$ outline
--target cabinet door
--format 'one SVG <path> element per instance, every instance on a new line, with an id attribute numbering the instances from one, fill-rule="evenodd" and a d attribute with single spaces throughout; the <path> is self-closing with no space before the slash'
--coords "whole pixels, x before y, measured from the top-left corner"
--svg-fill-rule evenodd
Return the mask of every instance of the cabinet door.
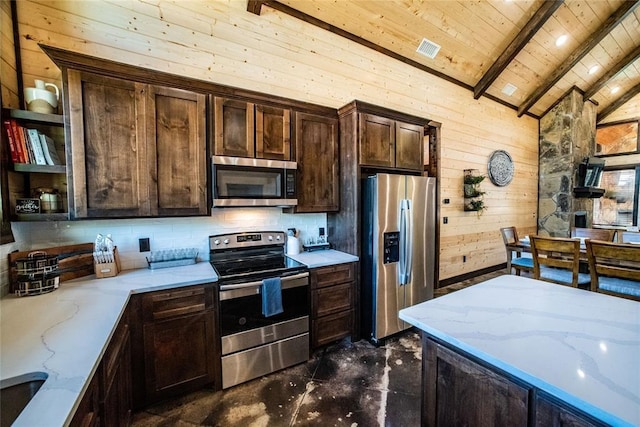
<path id="1" fill-rule="evenodd" d="M 395 120 L 364 113 L 359 117 L 360 145 L 360 164 L 370 166 L 394 167 L 395 163 Z"/>
<path id="2" fill-rule="evenodd" d="M 206 153 L 206 99 L 205 95 L 172 88 L 150 86 L 148 93 L 147 110 L 149 153 L 150 162 L 148 168 L 151 176 L 150 199 L 158 201 L 150 206 L 152 216 L 176 216 L 203 215 L 208 212 L 206 181 L 207 160 Z"/>
<path id="3" fill-rule="evenodd" d="M 429 426 L 505 426 L 526 426 L 528 421 L 528 388 L 512 381 L 508 378 L 486 368 L 463 356 L 435 343 L 429 339 L 423 339 L 423 372 L 426 377 L 423 394 L 424 403 L 423 424 Z M 482 402 L 482 404 L 473 404 L 473 402 Z"/>
<path id="4" fill-rule="evenodd" d="M 117 365 L 113 366 L 114 371 L 111 377 L 105 374 L 105 389 L 103 403 L 104 412 L 102 418 L 102 425 L 116 427 L 129 425 L 131 420 L 132 397 L 131 368 L 131 352 L 129 331 L 127 329 L 126 337 L 118 354 Z"/>
<path id="5" fill-rule="evenodd" d="M 254 104 L 247 102 L 215 97 L 214 126 L 215 126 L 214 143 L 214 155 L 254 158 L 255 153 L 254 139 L 255 127 L 255 119 Z"/>
<path id="6" fill-rule="evenodd" d="M 605 426 L 606 424 L 592 420 L 586 415 L 579 415 L 577 411 L 573 408 L 569 409 L 566 405 L 556 402 L 542 393 L 537 393 L 534 410 L 535 416 L 535 422 L 533 425 L 536 427 L 586 427 Z"/>
<path id="7" fill-rule="evenodd" d="M 198 314 L 185 316 L 168 320 L 144 324 L 145 381 L 146 385 L 146 402 L 151 403 L 170 396 L 196 390 L 203 386 L 214 382 L 214 310 L 208 310 Z"/>
<path id="8" fill-rule="evenodd" d="M 68 90 L 69 94 L 73 188 L 69 190 L 73 211 L 72 215 L 79 218 L 99 217 L 148 216 L 150 212 L 148 158 L 144 119 L 146 95 L 146 85 L 124 80 L 100 76 L 69 69 L 68 74 L 69 81 Z"/>
<path id="9" fill-rule="evenodd" d="M 96 427 L 101 425 L 100 414 L 99 388 L 98 373 L 92 379 L 72 419 L 69 424 L 70 427 Z"/>
<path id="10" fill-rule="evenodd" d="M 339 208 L 339 163 L 338 126 L 337 119 L 302 113 L 295 113 L 295 148 L 297 167 L 297 192 L 298 204 L 294 211 L 298 212 L 337 212 Z"/>
<path id="11" fill-rule="evenodd" d="M 395 168 L 408 169 L 423 171 L 423 149 L 424 129 L 422 126 L 400 122 L 396 122 L 395 129 L 396 144 L 395 153 Z"/>
<path id="12" fill-rule="evenodd" d="M 256 130 L 255 141 L 256 158 L 279 160 L 289 161 L 291 159 L 290 128 L 290 110 L 286 109 L 255 105 Z"/>

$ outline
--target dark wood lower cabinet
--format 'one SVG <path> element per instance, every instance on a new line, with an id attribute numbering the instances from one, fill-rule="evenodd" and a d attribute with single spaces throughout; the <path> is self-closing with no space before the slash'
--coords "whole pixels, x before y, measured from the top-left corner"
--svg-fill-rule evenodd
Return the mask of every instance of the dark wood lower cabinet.
<path id="1" fill-rule="evenodd" d="M 129 425 L 131 421 L 132 403 L 131 362 L 131 352 L 129 324 L 122 325 L 122 330 L 117 330 L 103 359 L 103 371 L 104 379 L 102 383 L 103 387 L 102 398 L 102 420 L 101 425 L 111 427 L 116 427 Z"/>
<path id="2" fill-rule="evenodd" d="M 100 388 L 98 382 L 100 376 L 95 374 L 89 385 L 69 425 L 71 427 L 97 427 L 101 425 L 100 414 Z"/>
<path id="3" fill-rule="evenodd" d="M 199 388 L 213 382 L 213 366 L 214 356 L 212 351 L 214 335 L 213 328 L 213 311 L 209 310 L 200 314 L 190 315 L 175 319 L 152 323 L 144 324 L 144 338 L 146 402 L 154 402 L 168 396 L 179 394 Z"/>
<path id="4" fill-rule="evenodd" d="M 570 405 L 549 396 L 534 387 L 484 363 L 475 360 L 455 350 L 442 345 L 423 333 L 423 387 L 421 425 L 426 426 L 475 426 L 480 427 L 487 426 L 496 427 L 501 426 L 572 427 L 605 426 Z"/>
<path id="5" fill-rule="evenodd" d="M 355 317 L 356 267 L 355 262 L 311 269 L 310 274 L 311 302 L 311 346 L 312 350 L 329 343 L 348 336 L 354 336 Z"/>
<path id="6" fill-rule="evenodd" d="M 134 324 L 134 373 L 133 377 L 134 407 L 140 408 L 166 398 L 197 390 L 209 385 L 213 387 L 221 381 L 216 376 L 219 353 L 215 330 L 214 288 L 212 284 L 208 284 L 135 295 L 131 302 L 136 320 Z"/>
<path id="7" fill-rule="evenodd" d="M 535 422 L 532 424 L 536 427 L 582 427 L 603 426 L 607 425 L 594 420 L 589 419 L 586 415 L 580 414 L 553 398 L 542 393 L 536 393 L 534 410 L 535 414 Z"/>
<path id="8" fill-rule="evenodd" d="M 101 361 L 70 423 L 74 427 L 112 426 L 117 427 L 129 425 L 131 421 L 132 403 L 131 358 L 131 342 L 129 316 L 129 312 L 127 307 L 109 343 Z"/>

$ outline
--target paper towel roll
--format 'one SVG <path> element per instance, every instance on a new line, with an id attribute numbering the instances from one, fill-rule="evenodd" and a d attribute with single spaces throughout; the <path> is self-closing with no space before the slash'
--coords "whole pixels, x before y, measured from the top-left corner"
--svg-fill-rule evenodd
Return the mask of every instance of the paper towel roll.
<path id="1" fill-rule="evenodd" d="M 294 236 L 288 236 L 287 239 L 286 251 L 287 255 L 295 255 L 300 253 L 300 242 L 298 238 Z"/>

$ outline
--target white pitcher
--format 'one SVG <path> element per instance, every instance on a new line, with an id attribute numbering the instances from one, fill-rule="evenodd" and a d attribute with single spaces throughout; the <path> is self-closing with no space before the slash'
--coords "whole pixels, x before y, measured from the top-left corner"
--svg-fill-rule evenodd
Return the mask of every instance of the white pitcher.
<path id="1" fill-rule="evenodd" d="M 34 80 L 35 84 L 35 87 L 29 87 L 24 89 L 25 99 L 28 111 L 51 114 L 56 112 L 59 98 L 59 89 L 54 83 L 46 83 L 41 80 Z M 56 93 L 47 90 L 48 86 L 54 89 Z"/>

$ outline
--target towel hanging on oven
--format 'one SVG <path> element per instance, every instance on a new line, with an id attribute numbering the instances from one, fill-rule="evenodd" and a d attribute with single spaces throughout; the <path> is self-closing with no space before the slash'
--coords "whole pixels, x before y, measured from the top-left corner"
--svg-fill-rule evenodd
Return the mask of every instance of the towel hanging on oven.
<path id="1" fill-rule="evenodd" d="M 281 286 L 281 279 L 277 277 L 275 278 L 270 278 L 262 280 L 262 314 L 266 317 L 268 317 L 283 313 Z"/>

